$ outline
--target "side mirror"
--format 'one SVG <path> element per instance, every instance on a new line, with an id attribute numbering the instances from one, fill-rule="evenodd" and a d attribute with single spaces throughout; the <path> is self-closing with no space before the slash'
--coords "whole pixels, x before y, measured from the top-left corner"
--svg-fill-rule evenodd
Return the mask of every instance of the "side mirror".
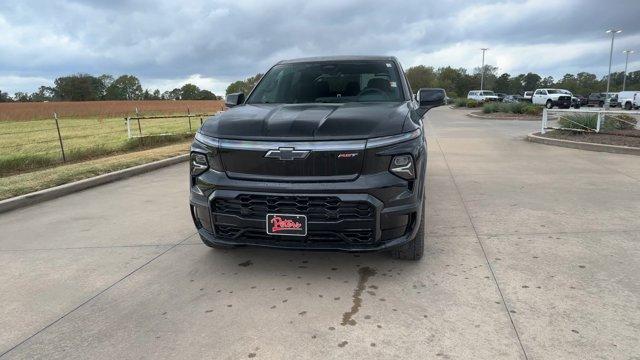
<path id="1" fill-rule="evenodd" d="M 226 96 L 225 105 L 230 108 L 235 106 L 240 105 L 244 102 L 244 93 L 233 93 Z"/>
<path id="2" fill-rule="evenodd" d="M 445 99 L 445 95 L 444 92 L 438 92 L 429 96 L 422 96 L 421 91 L 419 91 L 417 96 L 420 106 L 425 106 L 442 105 L 446 103 Z"/>

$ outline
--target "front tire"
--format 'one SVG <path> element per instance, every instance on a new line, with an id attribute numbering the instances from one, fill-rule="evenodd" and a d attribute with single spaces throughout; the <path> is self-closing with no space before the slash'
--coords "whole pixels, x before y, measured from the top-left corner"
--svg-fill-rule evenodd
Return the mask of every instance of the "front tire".
<path id="1" fill-rule="evenodd" d="M 416 261 L 421 259 L 424 253 L 425 231 L 426 216 L 425 211 L 425 201 L 423 198 L 422 210 L 419 228 L 417 233 L 413 240 L 392 250 L 391 254 L 393 258 L 403 260 L 411 260 Z"/>
<path id="2" fill-rule="evenodd" d="M 625 109 L 627 110 L 631 110 L 632 108 L 632 106 L 630 102 L 626 102 L 625 105 Z"/>
<path id="3" fill-rule="evenodd" d="M 552 109 L 553 107 L 553 102 L 551 100 L 547 100 L 545 104 L 545 107 L 548 109 Z"/>

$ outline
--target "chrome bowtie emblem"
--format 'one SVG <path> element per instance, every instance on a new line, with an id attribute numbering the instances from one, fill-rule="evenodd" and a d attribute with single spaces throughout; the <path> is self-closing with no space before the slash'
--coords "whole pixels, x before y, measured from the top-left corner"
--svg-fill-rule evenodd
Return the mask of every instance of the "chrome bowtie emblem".
<path id="1" fill-rule="evenodd" d="M 282 160 L 290 160 L 305 159 L 309 155 L 310 151 L 306 150 L 296 150 L 291 147 L 281 147 L 277 149 L 270 150 L 266 153 L 264 157 L 277 159 Z"/>

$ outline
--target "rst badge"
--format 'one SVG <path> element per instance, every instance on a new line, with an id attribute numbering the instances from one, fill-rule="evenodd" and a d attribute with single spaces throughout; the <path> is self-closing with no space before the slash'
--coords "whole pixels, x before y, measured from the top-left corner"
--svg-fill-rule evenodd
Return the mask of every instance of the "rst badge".
<path id="1" fill-rule="evenodd" d="M 337 155 L 338 160 L 339 159 L 345 159 L 357 157 L 358 153 L 341 153 Z"/>

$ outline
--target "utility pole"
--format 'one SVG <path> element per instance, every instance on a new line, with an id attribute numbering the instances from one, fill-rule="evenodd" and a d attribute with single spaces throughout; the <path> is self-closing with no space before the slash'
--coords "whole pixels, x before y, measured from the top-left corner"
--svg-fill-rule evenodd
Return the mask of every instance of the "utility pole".
<path id="1" fill-rule="evenodd" d="M 609 94 L 610 88 L 610 81 L 611 71 L 612 59 L 613 49 L 615 34 L 621 33 L 623 31 L 620 29 L 616 29 L 612 28 L 607 30 L 606 31 L 607 34 L 611 34 L 611 44 L 610 51 L 609 66 L 608 71 L 607 84 L 605 100 L 605 109 L 608 109 L 610 106 L 610 98 Z"/>
<path id="2" fill-rule="evenodd" d="M 481 81 L 480 90 L 483 90 L 484 81 L 485 65 L 484 67 L 485 59 L 485 52 L 489 49 L 487 48 L 481 48 L 482 52 L 482 58 L 481 77 Z"/>
<path id="3" fill-rule="evenodd" d="M 629 54 L 631 54 L 635 52 L 632 50 L 625 50 L 622 52 L 626 54 L 626 56 L 625 65 L 623 81 L 622 91 L 625 91 L 628 64 Z"/>

